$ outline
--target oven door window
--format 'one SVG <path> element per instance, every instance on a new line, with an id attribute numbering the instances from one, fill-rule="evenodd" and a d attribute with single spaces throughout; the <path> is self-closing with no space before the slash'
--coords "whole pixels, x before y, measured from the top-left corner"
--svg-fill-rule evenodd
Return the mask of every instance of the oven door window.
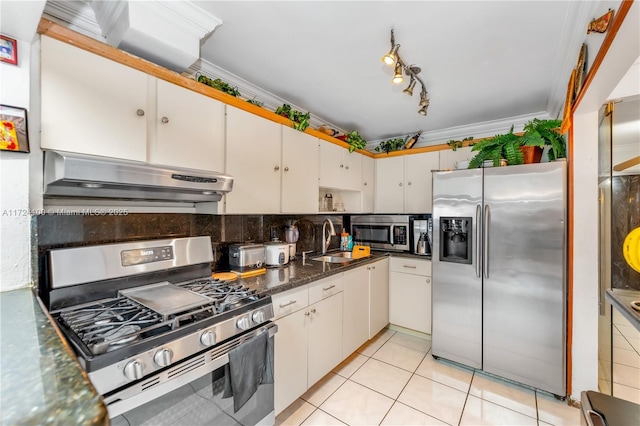
<path id="1" fill-rule="evenodd" d="M 274 383 L 266 383 L 260 384 L 257 390 L 249 400 L 242 406 L 238 412 L 234 412 L 234 397 L 223 398 L 225 378 L 225 366 L 219 368 L 133 409 L 111 419 L 111 426 L 155 425 L 182 425 L 186 426 L 205 425 L 255 425 L 259 423 L 271 423 L 275 422 L 274 413 Z M 273 339 L 269 349 L 273 350 Z"/>
<path id="2" fill-rule="evenodd" d="M 391 226 L 387 225 L 353 225 L 353 239 L 358 242 L 373 243 L 378 243 L 389 244 L 391 241 Z"/>

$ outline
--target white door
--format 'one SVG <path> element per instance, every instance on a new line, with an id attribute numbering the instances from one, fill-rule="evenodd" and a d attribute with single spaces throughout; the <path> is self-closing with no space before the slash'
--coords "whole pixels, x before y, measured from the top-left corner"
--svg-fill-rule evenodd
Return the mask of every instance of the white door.
<path id="1" fill-rule="evenodd" d="M 374 211 L 375 179 L 375 161 L 372 157 L 362 156 L 362 183 L 361 190 L 363 195 L 362 198 L 362 213 L 371 213 Z"/>
<path id="2" fill-rule="evenodd" d="M 234 107 L 228 106 L 227 111 L 226 168 L 225 172 L 231 175 L 234 179 L 233 191 L 226 195 L 226 213 L 245 214 L 280 213 L 281 146 L 281 125 L 253 114 L 246 112 Z"/>
<path id="3" fill-rule="evenodd" d="M 157 80 L 157 113 L 155 120 L 157 131 L 157 143 L 151 153 L 150 162 L 172 166 L 177 166 L 210 171 L 224 171 L 224 121 L 225 105 L 216 100 L 168 82 L 161 80 Z"/>
<path id="4" fill-rule="evenodd" d="M 342 358 L 345 359 L 364 343 L 369 339 L 369 272 L 370 266 L 364 266 L 348 271 L 344 272 L 343 281 L 343 327 L 342 334 L 343 338 L 342 347 Z"/>
<path id="5" fill-rule="evenodd" d="M 430 299 L 431 281 L 430 277 L 395 272 L 391 272 L 390 277 L 390 287 L 389 292 L 390 304 L 389 319 L 392 324 L 418 331 L 425 333 L 431 333 L 431 307 L 428 303 Z"/>
<path id="6" fill-rule="evenodd" d="M 338 189 L 343 187 L 343 180 L 345 172 L 345 165 L 343 157 L 345 148 L 335 144 L 321 140 L 319 142 L 319 187 L 334 188 Z"/>
<path id="7" fill-rule="evenodd" d="M 301 310 L 279 319 L 275 322 L 278 326 L 278 331 L 275 335 L 274 362 L 275 411 L 276 415 L 287 407 L 301 395 L 307 391 L 307 363 L 308 331 L 308 308 Z"/>
<path id="8" fill-rule="evenodd" d="M 384 259 L 375 263 L 369 267 L 369 291 L 370 295 L 369 316 L 369 339 L 373 338 L 376 334 L 389 324 L 389 297 L 390 293 L 389 286 L 389 259 Z"/>
<path id="9" fill-rule="evenodd" d="M 283 125 L 282 130 L 282 204 L 281 209 L 282 213 L 297 213 L 316 214 L 318 207 L 318 139 L 307 134 Z"/>
<path id="10" fill-rule="evenodd" d="M 404 209 L 404 155 L 395 157 L 376 159 L 375 200 L 375 213 L 403 213 Z"/>
<path id="11" fill-rule="evenodd" d="M 308 385 L 311 386 L 314 384 L 341 362 L 342 358 L 342 317 L 343 293 L 340 292 L 309 306 L 310 314 L 309 338 L 308 353 Z"/>
<path id="12" fill-rule="evenodd" d="M 405 180 L 406 184 L 405 193 L 405 213 L 423 214 L 432 212 L 432 170 L 437 170 L 439 166 L 439 152 L 428 152 L 425 153 L 406 156 L 405 169 Z"/>
<path id="13" fill-rule="evenodd" d="M 149 111 L 147 104 L 147 75 L 141 72 L 48 37 L 41 36 L 41 148 L 51 149 L 147 162 L 147 118 Z"/>
<path id="14" fill-rule="evenodd" d="M 341 188 L 349 190 L 360 191 L 362 182 L 362 160 L 364 156 L 361 154 L 356 152 L 350 153 L 347 149 L 343 149 L 344 176 Z"/>

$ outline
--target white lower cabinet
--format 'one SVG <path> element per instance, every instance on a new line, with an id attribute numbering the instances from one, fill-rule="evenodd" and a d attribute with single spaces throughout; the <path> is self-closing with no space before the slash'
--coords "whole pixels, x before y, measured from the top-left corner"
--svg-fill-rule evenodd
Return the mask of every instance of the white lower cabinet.
<path id="1" fill-rule="evenodd" d="M 343 282 L 343 341 L 342 346 L 344 360 L 365 342 L 373 337 L 380 331 L 389 324 L 389 260 L 385 258 L 374 263 L 351 270 L 345 272 Z"/>
<path id="2" fill-rule="evenodd" d="M 358 268 L 344 272 L 343 287 L 343 318 L 342 343 L 342 358 L 345 359 L 365 342 L 369 339 L 369 280 L 370 266 L 363 266 Z"/>
<path id="3" fill-rule="evenodd" d="M 275 334 L 275 358 L 274 362 L 275 388 L 275 413 L 278 414 L 298 398 L 309 388 L 342 361 L 342 319 L 343 299 L 342 291 L 343 277 L 341 273 L 295 289 L 271 296 L 279 332 Z"/>
<path id="4" fill-rule="evenodd" d="M 369 272 L 369 333 L 368 338 L 371 339 L 379 332 L 389 324 L 389 298 L 390 294 L 389 283 L 389 259 L 385 258 L 368 266 Z"/>
<path id="5" fill-rule="evenodd" d="M 389 290 L 389 320 L 392 324 L 429 334 L 431 333 L 431 261 L 398 257 L 390 259 Z"/>

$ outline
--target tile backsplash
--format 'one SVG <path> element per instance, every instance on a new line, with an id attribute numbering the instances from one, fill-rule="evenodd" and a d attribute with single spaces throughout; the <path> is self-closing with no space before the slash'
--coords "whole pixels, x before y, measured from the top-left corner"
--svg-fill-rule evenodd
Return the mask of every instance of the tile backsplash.
<path id="1" fill-rule="evenodd" d="M 342 230 L 346 218 L 340 215 L 227 215 L 223 216 L 200 214 L 168 213 L 135 213 L 121 216 L 47 215 L 37 216 L 35 229 L 36 235 L 39 271 L 43 270 L 46 252 L 51 249 L 152 239 L 174 238 L 194 236 L 210 236 L 215 259 L 214 270 L 224 270 L 228 268 L 227 251 L 229 243 L 242 242 L 262 242 L 269 241 L 271 228 L 283 242 L 285 225 L 294 221 L 298 228 L 300 236 L 297 245 L 297 253 L 310 250 L 321 251 L 322 222 L 328 217 L 333 221 L 337 234 Z M 339 248 L 339 235 L 332 238 L 330 249 Z"/>

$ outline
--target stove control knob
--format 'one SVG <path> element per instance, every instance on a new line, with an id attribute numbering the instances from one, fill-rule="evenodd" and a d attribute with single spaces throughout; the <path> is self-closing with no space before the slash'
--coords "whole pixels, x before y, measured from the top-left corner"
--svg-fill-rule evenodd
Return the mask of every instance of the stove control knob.
<path id="1" fill-rule="evenodd" d="M 214 331 L 208 330 L 210 331 L 205 331 L 200 337 L 200 341 L 202 345 L 206 346 L 210 346 L 216 343 L 216 335 Z"/>
<path id="2" fill-rule="evenodd" d="M 167 366 L 171 363 L 173 355 L 173 351 L 169 349 L 163 348 L 156 352 L 154 356 L 154 361 L 158 366 L 163 367 Z"/>
<path id="3" fill-rule="evenodd" d="M 238 319 L 236 324 L 237 328 L 241 329 L 242 330 L 246 330 L 250 328 L 250 321 L 248 317 L 243 317 L 239 319 Z"/>
<path id="4" fill-rule="evenodd" d="M 136 359 L 126 364 L 123 371 L 125 376 L 131 380 L 135 380 L 139 379 L 143 377 L 144 368 L 144 364 L 140 360 Z"/>
<path id="5" fill-rule="evenodd" d="M 265 322 L 265 315 L 263 311 L 261 310 L 257 310 L 259 311 L 255 311 L 252 315 L 252 319 L 254 323 L 259 324 Z"/>

